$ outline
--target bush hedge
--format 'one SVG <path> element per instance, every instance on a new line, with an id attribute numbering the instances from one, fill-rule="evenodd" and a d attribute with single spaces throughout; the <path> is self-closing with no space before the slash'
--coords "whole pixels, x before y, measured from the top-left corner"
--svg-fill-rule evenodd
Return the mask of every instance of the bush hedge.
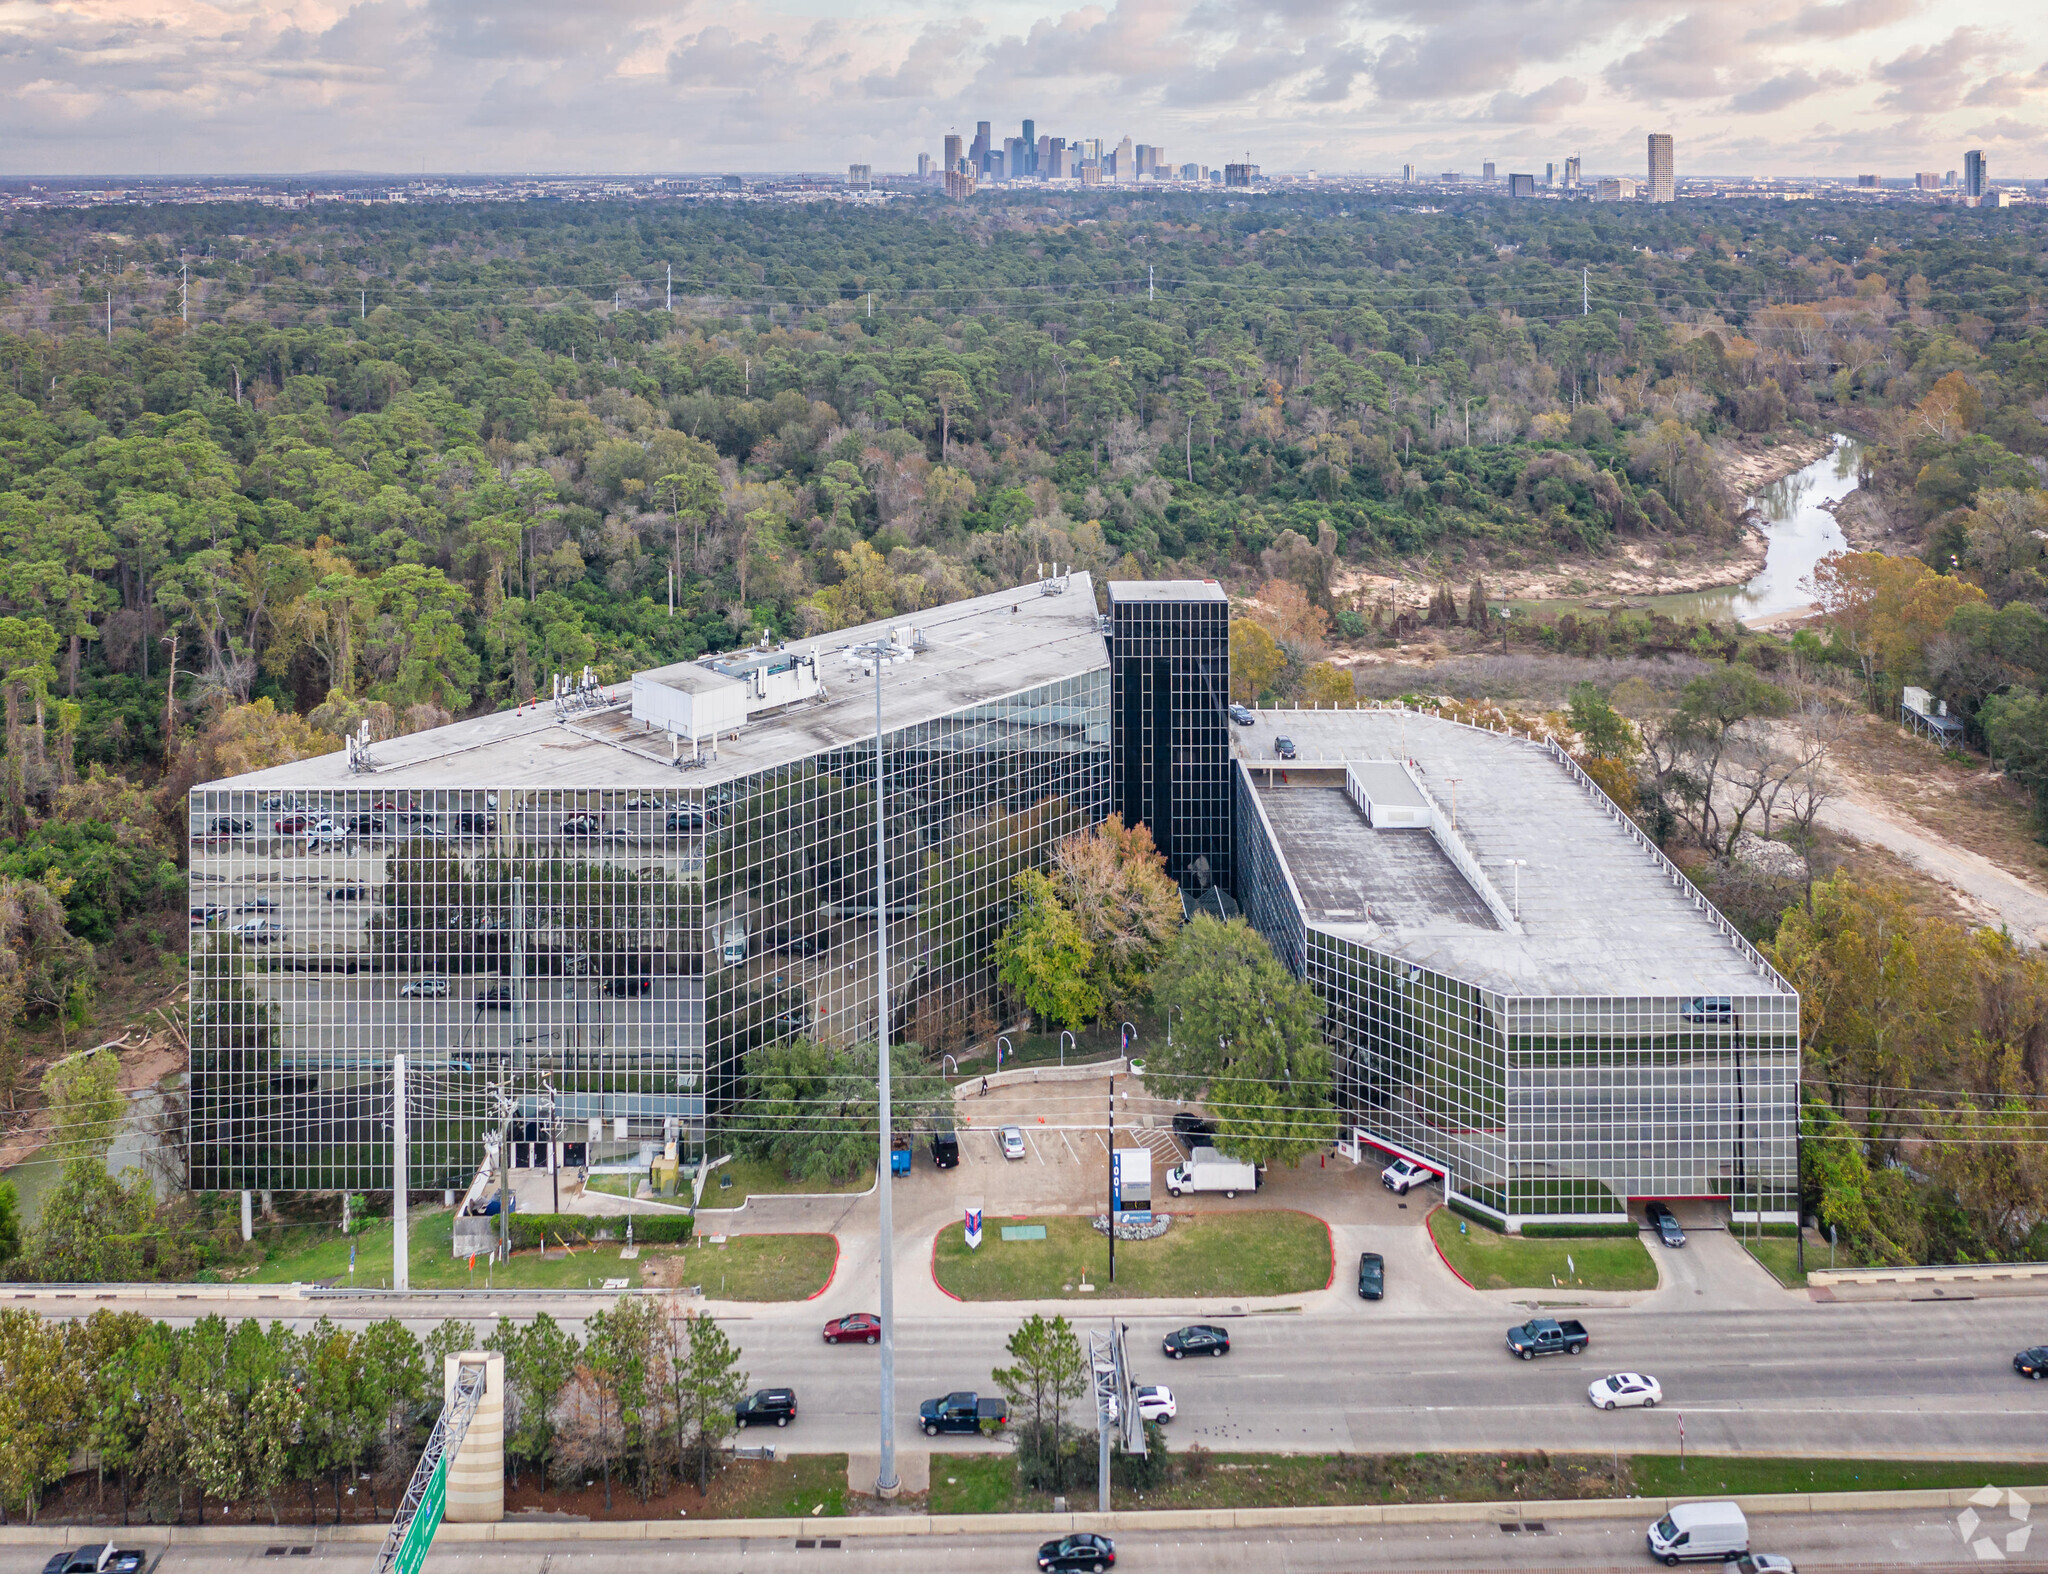
<path id="1" fill-rule="evenodd" d="M 1524 1223 L 1519 1234 L 1527 1238 L 1578 1238 L 1633 1237 L 1639 1233 L 1639 1227 L 1630 1221 L 1609 1223 Z"/>
<path id="2" fill-rule="evenodd" d="M 620 1216 L 569 1215 L 515 1212 L 511 1217 L 509 1231 L 513 1249 L 532 1249 L 549 1242 L 567 1241 L 572 1244 L 625 1240 L 627 1218 Z M 689 1241 L 695 1220 L 688 1215 L 637 1215 L 630 1216 L 635 1244 L 677 1244 Z"/>

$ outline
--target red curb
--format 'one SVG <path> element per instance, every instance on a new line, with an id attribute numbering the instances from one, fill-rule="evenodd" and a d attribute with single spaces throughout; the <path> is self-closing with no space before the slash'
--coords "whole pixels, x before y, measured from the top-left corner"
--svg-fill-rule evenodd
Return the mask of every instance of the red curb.
<path id="1" fill-rule="evenodd" d="M 835 1249 L 834 1263 L 825 1283 L 820 1289 L 806 1298 L 807 1302 L 820 1298 L 829 1290 L 836 1279 L 837 1270 L 843 1257 L 843 1249 L 835 1233 L 832 1237 Z"/>
<path id="2" fill-rule="evenodd" d="M 1334 1286 L 1337 1265 L 1334 1247 L 1334 1234 L 1332 1228 L 1327 1220 L 1322 1220 L 1325 1226 L 1331 1261 L 1330 1274 L 1325 1286 L 1326 1292 Z"/>
<path id="3" fill-rule="evenodd" d="M 958 1302 L 964 1304 L 964 1298 L 947 1289 L 937 1278 L 936 1269 L 936 1249 L 938 1241 L 938 1236 L 936 1232 L 932 1240 L 931 1255 L 931 1274 L 934 1285 L 941 1293 Z"/>
<path id="4" fill-rule="evenodd" d="M 1435 1213 L 1444 1209 L 1440 1203 L 1425 1215 L 1425 1229 L 1431 1239 L 1432 1245 L 1444 1267 L 1469 1289 L 1475 1289 L 1449 1262 L 1436 1238 L 1430 1225 Z"/>

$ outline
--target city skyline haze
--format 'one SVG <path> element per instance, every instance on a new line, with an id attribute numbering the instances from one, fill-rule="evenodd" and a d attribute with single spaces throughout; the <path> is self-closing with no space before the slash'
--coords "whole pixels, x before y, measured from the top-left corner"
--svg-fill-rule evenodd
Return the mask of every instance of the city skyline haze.
<path id="1" fill-rule="evenodd" d="M 1283 1 L 1280 5 L 1149 0 L 1066 7 L 1005 0 L 967 14 L 910 0 L 784 0 L 709 8 L 692 0 L 604 0 L 576 9 L 521 0 L 60 0 L 0 10 L 0 173 L 61 175 L 261 172 L 841 170 L 854 161 L 894 174 L 987 120 L 997 149 L 1028 118 L 1042 135 L 1140 139 L 1206 165 L 1247 157 L 1271 171 L 1520 168 L 1583 153 L 1587 172 L 1642 174 L 1646 135 L 1673 134 L 1679 174 L 1831 174 L 1956 168 L 1965 147 L 1984 147 L 1994 171 L 2025 179 L 2048 174 L 2048 53 L 2033 6 L 1999 0 L 1958 13 L 1916 0 L 1775 0 L 1720 6 L 1652 0 Z"/>

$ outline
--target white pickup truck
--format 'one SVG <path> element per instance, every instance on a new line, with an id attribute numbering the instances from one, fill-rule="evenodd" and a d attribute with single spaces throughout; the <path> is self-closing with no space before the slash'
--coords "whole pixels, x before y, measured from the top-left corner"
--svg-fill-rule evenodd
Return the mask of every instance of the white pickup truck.
<path id="1" fill-rule="evenodd" d="M 1220 1192 L 1226 1197 L 1235 1197 L 1240 1190 L 1256 1191 L 1263 1181 L 1256 1164 L 1228 1159 L 1213 1147 L 1194 1147 L 1188 1160 L 1168 1171 L 1165 1182 L 1168 1192 L 1176 1197 L 1189 1192 Z"/>

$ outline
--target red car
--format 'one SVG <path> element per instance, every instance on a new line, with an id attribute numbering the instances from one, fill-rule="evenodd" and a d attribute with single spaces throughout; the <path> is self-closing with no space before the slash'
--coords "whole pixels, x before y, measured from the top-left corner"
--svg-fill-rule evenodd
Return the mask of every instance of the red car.
<path id="1" fill-rule="evenodd" d="M 881 1324 L 878 1315 L 866 1313 L 856 1313 L 830 1321 L 824 1326 L 823 1337 L 827 1345 L 843 1342 L 864 1342 L 871 1345 L 878 1343 Z"/>
<path id="2" fill-rule="evenodd" d="M 300 834 L 311 828 L 313 822 L 307 815 L 293 814 L 275 820 L 274 829 L 277 834 L 288 835 Z"/>

